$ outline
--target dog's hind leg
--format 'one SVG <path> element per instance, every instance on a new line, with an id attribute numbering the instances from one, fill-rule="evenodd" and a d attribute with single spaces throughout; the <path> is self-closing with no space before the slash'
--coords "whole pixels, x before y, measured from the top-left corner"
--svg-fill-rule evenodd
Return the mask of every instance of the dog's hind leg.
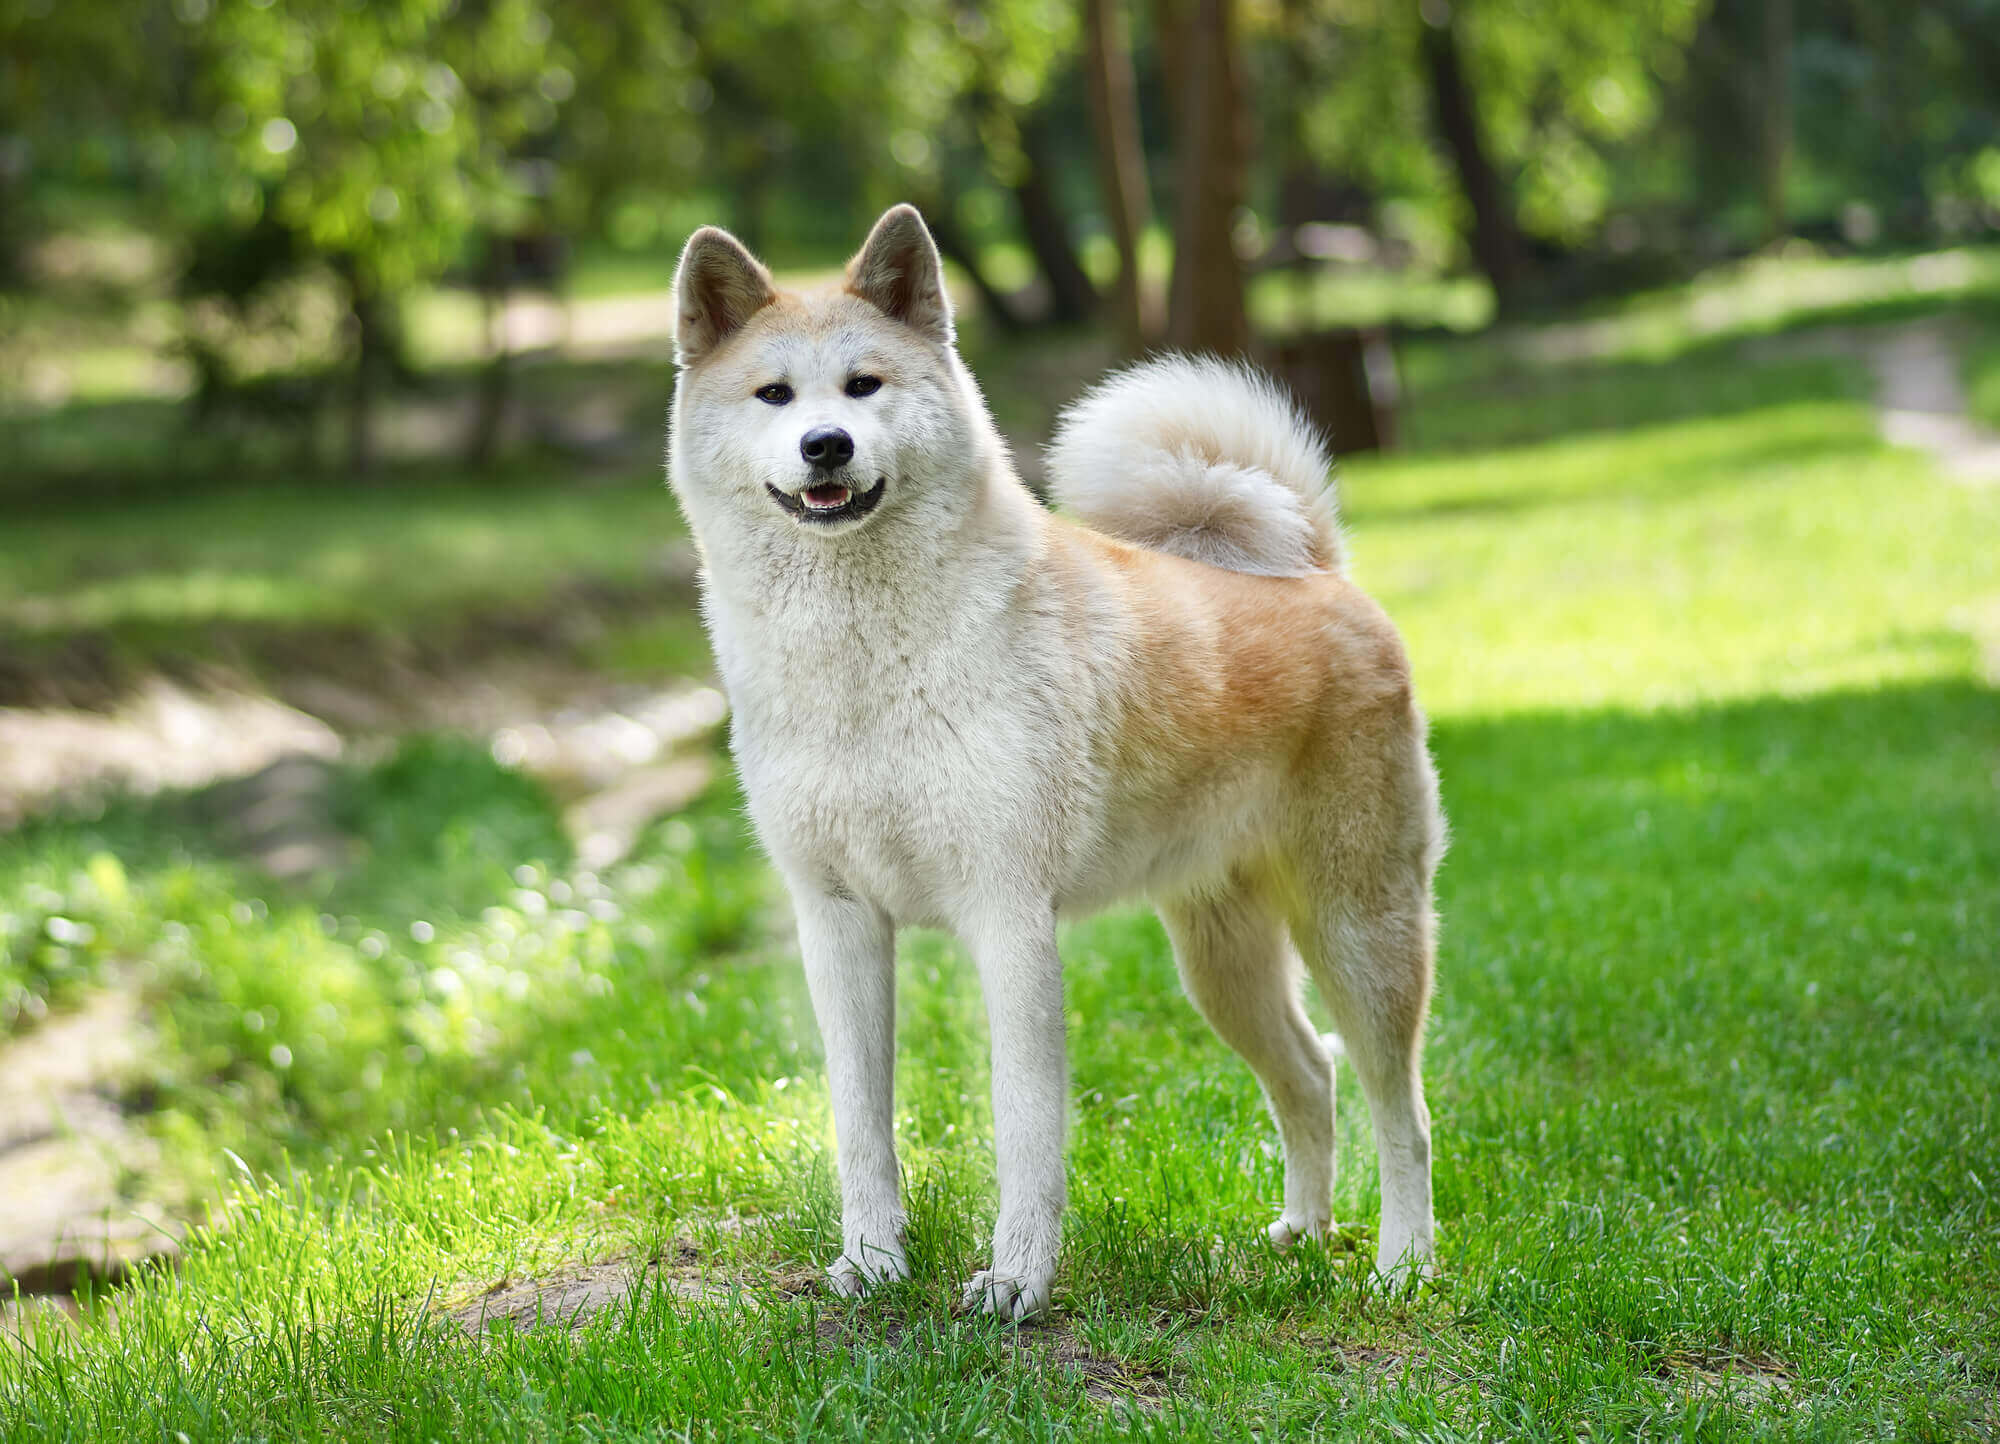
<path id="1" fill-rule="evenodd" d="M 1283 1214 L 1267 1229 L 1271 1241 L 1282 1248 L 1304 1235 L 1322 1235 L 1330 1228 L 1334 1157 L 1334 1074 L 1331 1057 L 1302 1009 L 1300 963 L 1286 939 L 1281 916 L 1243 880 L 1237 878 L 1219 889 L 1192 894 L 1161 904 L 1160 912 L 1172 939 L 1181 979 L 1190 999 L 1223 1040 L 1244 1058 L 1258 1079 L 1280 1134 L 1286 1164 Z"/>
<path id="2" fill-rule="evenodd" d="M 1292 934 L 1331 1013 L 1369 1104 L 1379 1163 L 1381 1194 L 1378 1269 L 1393 1278 L 1430 1273 L 1434 1260 L 1429 1117 L 1421 1080 L 1422 1039 L 1432 985 L 1434 924 L 1430 883 L 1444 835 L 1421 731 L 1388 730 L 1378 750 L 1350 749 L 1340 784 L 1327 790 L 1330 804 L 1321 816 L 1307 818 L 1291 860 Z"/>
<path id="3" fill-rule="evenodd" d="M 1368 1099 L 1378 1156 L 1382 1213 L 1378 1239 L 1378 1269 L 1394 1279 L 1414 1270 L 1428 1274 L 1435 1256 L 1431 1191 L 1430 1122 L 1421 1080 L 1421 1037 L 1429 987 L 1430 929 L 1427 909 L 1415 914 L 1323 917 L 1316 938 L 1303 949 L 1340 1032 L 1346 1053 Z"/>
<path id="4" fill-rule="evenodd" d="M 1330 1013 L 1367 1099 L 1382 1180 L 1382 1219 L 1375 1265 L 1392 1279 L 1432 1271 L 1435 1227 L 1430 1210 L 1430 1112 L 1424 1103 L 1424 1020 L 1430 1011 L 1433 925 L 1429 882 L 1442 842 L 1442 825 L 1428 783 L 1427 763 L 1414 790 L 1392 789 L 1384 813 L 1369 819 L 1359 809 L 1325 832 L 1299 863 L 1292 933 Z"/>

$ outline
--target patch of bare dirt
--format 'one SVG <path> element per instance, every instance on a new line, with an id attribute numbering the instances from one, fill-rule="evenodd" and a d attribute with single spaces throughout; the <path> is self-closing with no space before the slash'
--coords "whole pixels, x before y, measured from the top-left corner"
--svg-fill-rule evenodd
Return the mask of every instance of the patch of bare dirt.
<path id="1" fill-rule="evenodd" d="M 1948 322 L 1931 320 L 1898 327 L 1873 340 L 1865 352 L 1876 380 L 1878 413 L 1883 437 L 1894 444 L 1930 451 L 1948 477 L 1967 484 L 2000 484 L 2000 436 L 1971 418 L 1961 377 L 1961 336 Z"/>
<path id="2" fill-rule="evenodd" d="M 1336 1361 L 1333 1366 L 1337 1372 L 1358 1374 L 1371 1384 L 1402 1380 L 1412 1368 L 1427 1365 L 1429 1358 L 1428 1352 L 1415 1347 L 1369 1346 L 1333 1343 L 1328 1346 Z"/>
<path id="3" fill-rule="evenodd" d="M 197 692 L 156 677 L 109 713 L 65 707 L 0 709 L 0 829 L 49 806 L 108 790 L 142 794 L 205 785 L 220 776 L 249 774 L 287 757 L 329 760 L 341 752 L 341 739 L 326 723 L 270 697 L 232 689 Z"/>
<path id="4" fill-rule="evenodd" d="M 1747 343 L 1746 354 L 1765 360 L 1816 355 L 1843 355 L 1861 358 L 1871 371 L 1878 428 L 1888 443 L 1929 452 L 1947 478 L 1965 485 L 2000 485 L 2000 435 L 1971 418 L 1962 378 L 1963 327 L 1947 318 L 1929 318 L 1892 326 L 1826 326 Z"/>
<path id="5" fill-rule="evenodd" d="M 1666 1384 L 1688 1395 L 1754 1409 L 1790 1393 L 1795 1386 L 1795 1375 L 1786 1365 L 1772 1358 L 1713 1351 L 1670 1353 L 1656 1374 Z"/>
<path id="6" fill-rule="evenodd" d="M 818 1270 L 734 1270 L 716 1267 L 691 1240 L 682 1239 L 652 1259 L 624 1258 L 560 1269 L 534 1279 L 502 1278 L 475 1300 L 444 1312 L 443 1318 L 476 1338 L 497 1331 L 524 1333 L 543 1328 L 579 1329 L 598 1317 L 659 1289 L 675 1299 L 693 1302 L 732 1302 L 751 1307 L 786 1302 L 823 1292 Z M 1073 1330 L 1057 1322 L 1025 1325 L 1005 1331 L 1005 1342 L 1017 1363 L 1036 1370 L 1080 1374 L 1086 1397 L 1100 1405 L 1128 1404 L 1150 1412 L 1163 1406 L 1171 1390 L 1167 1378 L 1095 1353 Z M 920 1330 L 895 1315 L 834 1308 L 816 1314 L 813 1327 L 816 1345 L 825 1351 L 922 1348 Z"/>
<path id="7" fill-rule="evenodd" d="M 1075 1332 L 1059 1321 L 1025 1324 L 1006 1330 L 1002 1337 L 1017 1366 L 1043 1373 L 1072 1373 L 1081 1376 L 1085 1398 L 1100 1406 L 1129 1405 L 1149 1413 L 1162 1409 L 1171 1393 L 1170 1380 L 1158 1373 L 1133 1367 L 1122 1361 L 1093 1352 Z M 821 1349 L 855 1351 L 885 1344 L 893 1348 L 917 1347 L 910 1329 L 897 1320 L 829 1313 L 819 1316 L 815 1336 Z"/>
<path id="8" fill-rule="evenodd" d="M 168 1210 L 133 1187 L 156 1163 L 156 1146 L 128 1114 L 127 1105 L 153 1042 L 137 1002 L 129 993 L 113 990 L 0 1046 L 0 1199 L 0 1276 L 28 1295 L 63 1293 L 75 1287 L 80 1274 L 101 1283 L 116 1281 L 142 1260 L 176 1252 L 180 1229 Z"/>
<path id="9" fill-rule="evenodd" d="M 504 1278 L 491 1285 L 477 1300 L 446 1312 L 443 1317 L 475 1337 L 497 1330 L 523 1333 L 552 1326 L 574 1331 L 608 1311 L 656 1289 L 682 1300 L 713 1302 L 795 1298 L 810 1292 L 817 1286 L 813 1275 L 724 1273 L 706 1265 L 694 1244 L 681 1240 L 666 1252 L 645 1260 L 629 1257 L 567 1268 L 533 1279 Z"/>

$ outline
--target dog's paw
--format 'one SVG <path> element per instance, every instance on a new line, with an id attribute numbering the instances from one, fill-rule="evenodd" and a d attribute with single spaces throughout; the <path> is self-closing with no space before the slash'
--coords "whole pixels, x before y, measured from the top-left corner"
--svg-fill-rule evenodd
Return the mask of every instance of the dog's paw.
<path id="1" fill-rule="evenodd" d="M 1312 1219 L 1296 1216 L 1288 1212 L 1281 1216 L 1265 1230 L 1268 1242 L 1279 1251 L 1287 1251 L 1302 1238 L 1326 1239 L 1333 1233 L 1333 1225 L 1330 1218 Z"/>
<path id="2" fill-rule="evenodd" d="M 1414 1294 L 1420 1286 L 1438 1277 L 1438 1270 L 1434 1257 L 1417 1255 L 1405 1249 L 1393 1258 L 1385 1252 L 1378 1256 L 1377 1271 L 1388 1294 L 1399 1297 Z"/>
<path id="3" fill-rule="evenodd" d="M 1053 1274 L 1033 1280 L 1001 1275 L 990 1269 L 978 1272 L 965 1284 L 961 1300 L 962 1308 L 1017 1322 L 1028 1320 L 1045 1314 L 1052 1304 Z"/>
<path id="4" fill-rule="evenodd" d="M 907 1259 L 900 1249 L 894 1251 L 871 1247 L 863 1251 L 863 1259 L 860 1263 L 845 1253 L 826 1269 L 825 1279 L 828 1291 L 836 1297 L 858 1298 L 880 1284 L 909 1279 L 911 1272 Z"/>

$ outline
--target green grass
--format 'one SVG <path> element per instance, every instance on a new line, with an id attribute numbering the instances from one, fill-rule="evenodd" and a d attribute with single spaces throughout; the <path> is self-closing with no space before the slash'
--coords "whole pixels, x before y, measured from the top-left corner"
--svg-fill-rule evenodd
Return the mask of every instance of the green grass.
<path id="1" fill-rule="evenodd" d="M 1073 1205 L 1055 1328 L 1013 1331 L 948 1310 L 993 1212 L 983 1021 L 972 971 L 954 944 L 915 934 L 901 951 L 899 1107 L 917 1279 L 860 1306 L 797 1293 L 837 1244 L 826 1099 L 809 1009 L 776 903 L 726 786 L 604 878 L 577 878 L 537 795 L 479 754 L 431 743 L 354 774 L 341 795 L 370 860 L 333 895 L 282 896 L 155 809 L 40 825 L 0 844 L 0 898 L 16 949 L 57 914 L 94 929 L 83 967 L 152 969 L 169 1029 L 208 1027 L 218 1067 L 168 1080 L 188 1150 L 229 1136 L 247 1159 L 178 1270 L 151 1270 L 95 1305 L 94 1321 L 0 1354 L 0 1428 L 9 1438 L 790 1438 L 1397 1437 L 1968 1438 L 1999 1427 L 2000 1345 L 2000 698 L 1990 684 L 2000 606 L 2000 495 L 1945 485 L 1919 457 L 1883 449 L 1845 362 L 1767 368 L 1714 345 L 1673 360 L 1582 372 L 1440 376 L 1420 399 L 1417 453 L 1347 466 L 1342 487 L 1359 573 L 1406 629 L 1430 711 L 1455 841 L 1439 885 L 1444 947 L 1428 1058 L 1444 1280 L 1412 1300 L 1375 1290 L 1364 1245 L 1275 1256 L 1252 1243 L 1280 1196 L 1277 1146 L 1248 1074 L 1180 1000 L 1162 931 L 1140 911 L 1069 928 Z M 693 1299 L 653 1286 L 584 1326 L 466 1338 L 436 1312 L 541 1269 L 653 1252 L 718 1287 Z M 1338 1215 L 1373 1225 L 1375 1176 L 1358 1088 L 1344 1072 Z M 377 1053 L 376 1101 L 340 1103 Z"/>

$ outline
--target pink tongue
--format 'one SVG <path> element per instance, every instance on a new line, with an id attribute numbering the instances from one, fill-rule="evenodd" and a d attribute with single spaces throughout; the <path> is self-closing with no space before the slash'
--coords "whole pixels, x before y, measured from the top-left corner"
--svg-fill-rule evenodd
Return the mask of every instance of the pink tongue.
<path id="1" fill-rule="evenodd" d="M 851 493 L 848 488 L 838 485 L 830 484 L 807 489 L 804 494 L 808 503 L 816 507 L 830 509 L 845 505 Z"/>

